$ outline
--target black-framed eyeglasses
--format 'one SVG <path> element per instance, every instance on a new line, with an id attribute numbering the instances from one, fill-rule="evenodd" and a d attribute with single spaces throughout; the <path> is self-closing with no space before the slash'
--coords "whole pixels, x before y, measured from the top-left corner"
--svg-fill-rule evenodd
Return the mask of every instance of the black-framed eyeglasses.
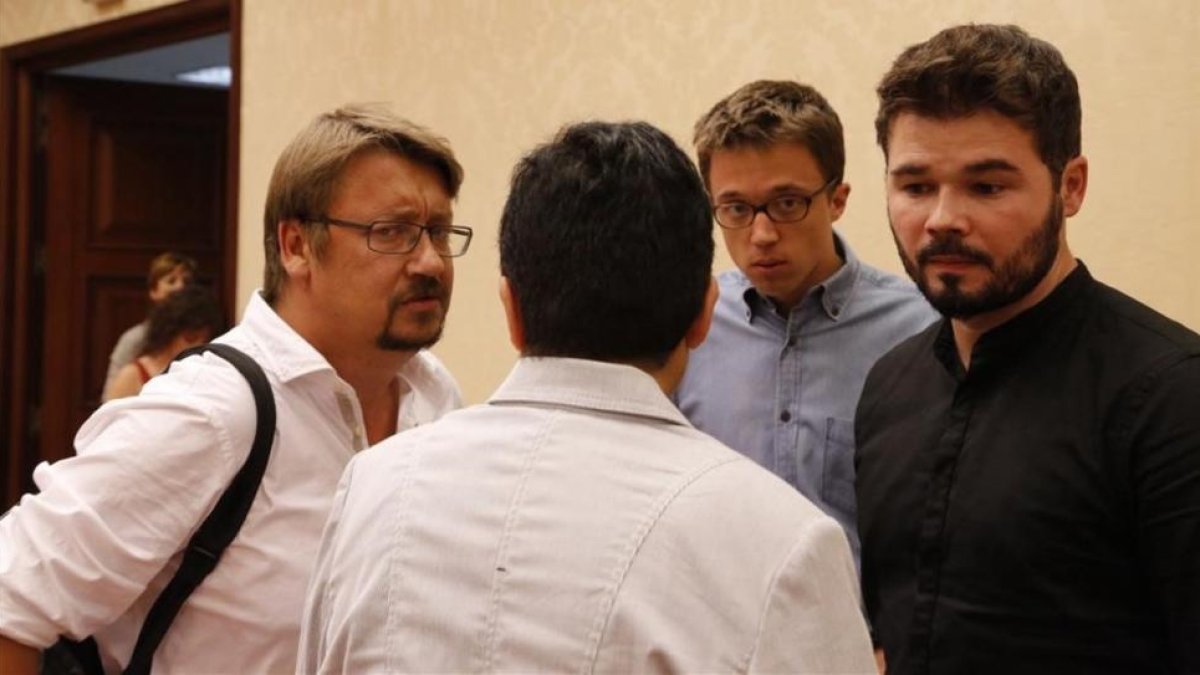
<path id="1" fill-rule="evenodd" d="M 415 250 L 423 233 L 427 234 L 436 252 L 443 257 L 459 257 L 467 251 L 474 232 L 470 227 L 458 226 L 421 225 L 405 221 L 380 220 L 365 224 L 323 216 L 318 218 L 306 219 L 312 222 L 321 222 L 331 225 L 361 230 L 367 232 L 367 245 L 370 250 L 385 254 L 405 254 Z"/>
<path id="2" fill-rule="evenodd" d="M 722 227 L 728 229 L 741 229 L 750 227 L 758 213 L 765 213 L 770 220 L 776 223 L 790 223 L 802 221 L 807 215 L 814 199 L 834 185 L 838 179 L 834 177 L 810 195 L 801 195 L 792 193 L 779 195 L 763 203 L 753 204 L 743 201 L 731 201 L 718 204 L 713 207 L 715 220 Z"/>

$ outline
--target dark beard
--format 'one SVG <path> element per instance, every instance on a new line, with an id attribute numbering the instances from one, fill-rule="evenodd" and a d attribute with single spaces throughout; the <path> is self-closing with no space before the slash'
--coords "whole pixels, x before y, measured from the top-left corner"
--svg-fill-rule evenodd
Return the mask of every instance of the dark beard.
<path id="1" fill-rule="evenodd" d="M 920 251 L 915 262 L 906 256 L 897 238 L 897 245 L 904 268 L 933 307 L 943 315 L 954 319 L 964 319 L 1005 307 L 1028 295 L 1046 276 L 1058 254 L 1060 234 L 1064 223 L 1061 198 L 1055 195 L 1041 227 L 1026 238 L 1018 249 L 997 267 L 992 257 L 984 252 L 968 247 L 957 232 L 942 235 Z M 969 259 L 983 265 L 992 272 L 992 278 L 979 290 L 970 294 L 960 288 L 961 277 L 949 273 L 938 275 L 944 289 L 935 292 L 926 277 L 925 268 L 931 258 L 939 255 L 954 255 Z"/>
<path id="2" fill-rule="evenodd" d="M 412 286 L 404 295 L 393 296 L 389 301 L 389 308 L 386 324 L 376 340 L 377 348 L 388 351 L 415 351 L 432 346 L 438 342 L 442 334 L 444 323 L 431 317 L 430 321 L 439 321 L 431 334 L 414 338 L 395 335 L 391 331 L 392 322 L 396 313 L 403 303 L 414 299 L 437 298 L 444 308 L 448 308 L 448 293 L 438 280 L 430 277 L 417 277 Z"/>

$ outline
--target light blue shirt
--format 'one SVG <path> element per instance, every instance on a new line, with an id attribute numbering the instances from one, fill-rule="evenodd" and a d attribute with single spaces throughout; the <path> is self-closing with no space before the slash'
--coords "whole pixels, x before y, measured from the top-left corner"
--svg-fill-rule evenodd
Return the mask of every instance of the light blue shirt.
<path id="1" fill-rule="evenodd" d="M 778 475 L 839 522 L 846 532 L 857 561 L 859 555 L 854 478 L 854 412 L 868 371 L 875 361 L 900 341 L 922 330 L 939 316 L 910 282 L 861 263 L 838 236 L 834 237 L 845 264 L 826 281 L 813 288 L 787 316 L 781 316 L 770 301 L 760 296 L 740 270 L 719 275 L 720 295 L 707 341 L 691 353 L 686 374 L 674 398 L 691 423 Z"/>

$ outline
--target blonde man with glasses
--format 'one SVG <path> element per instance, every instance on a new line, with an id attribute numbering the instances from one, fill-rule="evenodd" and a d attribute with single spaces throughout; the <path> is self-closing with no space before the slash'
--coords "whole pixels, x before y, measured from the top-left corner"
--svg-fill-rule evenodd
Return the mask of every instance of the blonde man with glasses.
<path id="1" fill-rule="evenodd" d="M 853 413 L 867 370 L 890 347 L 932 322 L 936 316 L 911 283 L 862 263 L 832 226 L 846 210 L 850 187 L 843 179 L 845 158 L 841 122 L 826 100 L 814 88 L 792 81 L 760 81 L 747 84 L 716 104 L 695 126 L 695 141 L 700 167 L 725 244 L 738 269 L 719 275 L 720 295 L 708 340 L 694 352 L 676 398 L 682 412 L 698 427 L 777 474 L 841 524 L 858 558 L 855 518 Z"/>
<path id="2" fill-rule="evenodd" d="M 277 408 L 277 424 L 267 469 L 245 523 L 213 571 L 186 601 L 153 657 L 154 673 L 277 673 L 294 671 L 304 590 L 340 474 L 356 452 L 391 435 L 431 421 L 461 404 L 458 386 L 437 359 L 424 350 L 441 335 L 453 284 L 453 258 L 467 251 L 471 230 L 454 224 L 452 207 L 463 173 L 445 140 L 380 107 L 347 107 L 320 116 L 286 148 L 277 163 L 267 197 L 265 224 L 265 287 L 252 295 L 240 325 L 218 339 L 252 356 L 266 373 Z M 125 669 L 149 607 L 174 571 L 181 550 L 246 459 L 255 429 L 255 402 L 241 375 L 214 354 L 182 360 L 135 396 L 106 405 L 83 426 L 76 440 L 77 457 L 35 470 L 41 494 L 26 497 L 0 524 L 0 673 L 33 672 L 37 651 L 64 635 L 76 640 L 94 634 L 106 670 Z"/>

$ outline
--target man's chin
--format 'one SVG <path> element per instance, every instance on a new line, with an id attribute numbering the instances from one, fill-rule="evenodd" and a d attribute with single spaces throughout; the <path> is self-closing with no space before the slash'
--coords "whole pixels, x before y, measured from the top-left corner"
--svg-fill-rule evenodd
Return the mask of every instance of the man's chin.
<path id="1" fill-rule="evenodd" d="M 442 325 L 439 323 L 436 329 L 421 331 L 417 330 L 400 332 L 394 331 L 386 331 L 377 338 L 377 346 L 381 349 L 387 351 L 416 351 L 433 346 L 440 340 L 442 333 Z"/>

